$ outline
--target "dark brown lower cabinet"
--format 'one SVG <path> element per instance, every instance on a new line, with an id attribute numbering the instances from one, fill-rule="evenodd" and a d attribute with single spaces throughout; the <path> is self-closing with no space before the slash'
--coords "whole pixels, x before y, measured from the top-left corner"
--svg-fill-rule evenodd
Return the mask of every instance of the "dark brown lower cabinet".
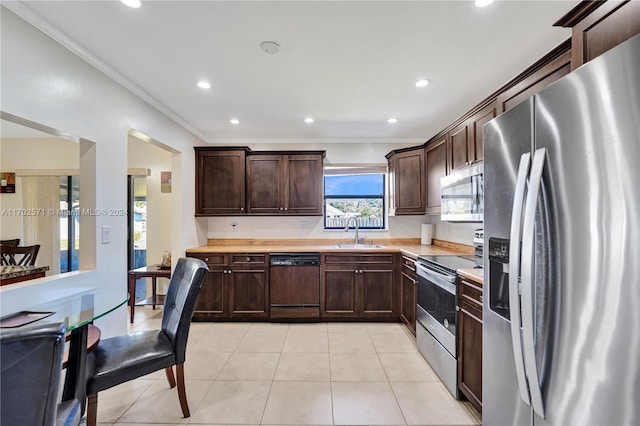
<path id="1" fill-rule="evenodd" d="M 396 271 L 395 256 L 390 253 L 371 255 L 347 254 L 327 254 L 323 255 L 321 274 L 321 293 L 320 302 L 321 318 L 332 319 L 370 319 L 379 318 L 384 319 L 397 317 L 397 289 L 394 278 Z"/>
<path id="2" fill-rule="evenodd" d="M 211 267 L 204 280 L 195 305 L 194 316 L 195 319 L 212 319 L 228 317 L 226 289 L 225 281 L 226 273 L 224 269 L 217 267 Z"/>
<path id="3" fill-rule="evenodd" d="M 457 335 L 458 351 L 458 387 L 461 392 L 481 414 L 482 411 L 482 329 L 483 325 L 482 318 L 482 284 L 459 277 L 458 286 L 458 331 Z"/>
<path id="4" fill-rule="evenodd" d="M 267 318 L 269 313 L 267 272 L 266 265 L 258 265 L 251 267 L 232 267 L 227 274 L 228 278 L 229 313 L 232 318 Z"/>
<path id="5" fill-rule="evenodd" d="M 417 288 L 417 276 L 414 261 L 403 255 L 400 279 L 400 318 L 412 333 L 414 336 L 416 333 L 416 310 Z"/>
<path id="6" fill-rule="evenodd" d="M 267 319 L 269 314 L 268 281 L 268 263 L 265 255 L 227 254 L 191 254 L 187 256 L 199 258 L 208 264 L 209 270 L 206 276 L 196 302 L 193 318 L 195 320 L 239 319 Z"/>

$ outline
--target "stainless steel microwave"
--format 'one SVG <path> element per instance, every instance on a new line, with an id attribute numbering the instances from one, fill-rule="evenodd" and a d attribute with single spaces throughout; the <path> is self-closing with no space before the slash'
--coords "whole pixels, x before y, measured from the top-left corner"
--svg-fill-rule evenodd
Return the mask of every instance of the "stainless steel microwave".
<path id="1" fill-rule="evenodd" d="M 441 220 L 452 222 L 483 222 L 483 164 L 471 166 L 441 178 Z"/>

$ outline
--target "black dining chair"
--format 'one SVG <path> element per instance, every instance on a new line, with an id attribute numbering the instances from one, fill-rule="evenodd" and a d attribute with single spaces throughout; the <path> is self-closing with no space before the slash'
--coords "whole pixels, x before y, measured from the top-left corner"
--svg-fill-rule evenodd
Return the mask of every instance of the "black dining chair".
<path id="1" fill-rule="evenodd" d="M 21 246 L 8 246 L 2 245 L 0 248 L 0 265 L 15 266 L 34 266 L 36 261 L 40 246 L 41 245 Z"/>
<path id="2" fill-rule="evenodd" d="M 98 393 L 102 391 L 161 369 L 165 369 L 170 388 L 177 385 L 172 366 L 176 365 L 178 394 L 183 416 L 190 417 L 184 381 L 184 366 L 189 329 L 197 297 L 208 269 L 205 263 L 195 258 L 180 258 L 172 275 L 165 300 L 161 329 L 144 331 L 101 340 L 90 357 L 90 364 L 93 364 L 93 373 L 88 372 L 87 393 L 88 397 L 87 414 L 87 426 L 96 426 Z"/>
<path id="3" fill-rule="evenodd" d="M 70 426 L 79 424 L 81 415 L 80 404 L 76 399 L 58 403 L 58 398 L 65 342 L 65 325 L 61 323 L 44 323 L 35 325 L 0 329 L 0 362 L 1 366 L 0 385 L 0 422 L 1 426 L 45 425 L 49 426 L 59 425 Z"/>
<path id="4" fill-rule="evenodd" d="M 19 237 L 18 239 L 12 239 L 4 240 L 0 240 L 0 246 L 18 246 L 20 241 Z"/>

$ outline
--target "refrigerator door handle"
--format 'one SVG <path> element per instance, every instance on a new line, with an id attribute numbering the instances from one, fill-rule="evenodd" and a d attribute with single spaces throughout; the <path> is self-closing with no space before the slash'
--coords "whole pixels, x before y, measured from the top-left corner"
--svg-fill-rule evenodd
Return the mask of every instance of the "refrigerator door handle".
<path id="1" fill-rule="evenodd" d="M 527 153 L 521 155 L 516 184 L 511 219 L 509 261 L 509 301 L 510 323 L 511 332 L 516 374 L 519 389 L 522 400 L 528 405 L 531 405 L 530 401 L 524 364 L 521 327 L 519 284 L 520 272 L 520 258 L 523 210 L 527 178 L 529 173 L 531 154 Z"/>
<path id="2" fill-rule="evenodd" d="M 541 418 L 545 418 L 544 406 L 542 396 L 539 373 L 536 361 L 535 350 L 533 295 L 534 289 L 534 264 L 535 224 L 537 205 L 542 183 L 542 176 L 546 158 L 546 148 L 539 148 L 534 153 L 529 184 L 529 189 L 526 200 L 523 229 L 522 256 L 522 285 L 521 289 L 522 299 L 522 309 L 523 343 L 525 366 L 532 403 L 534 410 Z"/>

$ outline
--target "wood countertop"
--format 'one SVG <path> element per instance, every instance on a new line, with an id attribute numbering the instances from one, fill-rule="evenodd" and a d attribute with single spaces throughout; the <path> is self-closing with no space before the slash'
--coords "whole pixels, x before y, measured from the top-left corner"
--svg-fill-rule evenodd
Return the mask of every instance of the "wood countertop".
<path id="1" fill-rule="evenodd" d="M 459 275 L 463 277 L 481 284 L 483 284 L 483 278 L 484 270 L 481 268 L 467 268 L 463 269 L 458 269 L 457 272 Z"/>
<path id="2" fill-rule="evenodd" d="M 307 239 L 293 240 L 241 240 L 209 240 L 208 245 L 186 249 L 186 253 L 277 253 L 288 252 L 355 253 L 378 253 L 399 252 L 414 259 L 421 255 L 466 255 L 473 254 L 474 247 L 470 246 L 438 240 L 433 240 L 434 244 L 429 246 L 421 245 L 419 239 L 406 239 L 368 240 L 365 244 L 383 245 L 381 248 L 337 248 L 336 244 L 353 244 L 352 240 Z"/>

